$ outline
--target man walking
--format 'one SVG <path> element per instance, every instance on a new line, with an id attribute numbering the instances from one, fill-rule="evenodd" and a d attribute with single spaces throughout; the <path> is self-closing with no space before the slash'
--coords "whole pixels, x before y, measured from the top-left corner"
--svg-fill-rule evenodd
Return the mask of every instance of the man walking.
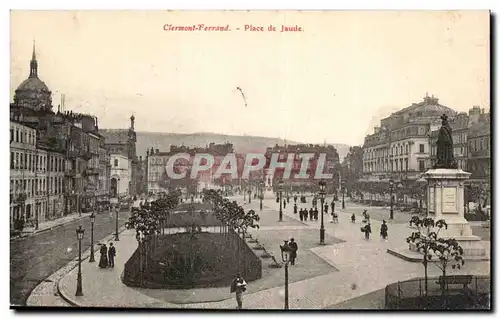
<path id="1" fill-rule="evenodd" d="M 109 267 L 113 268 L 114 266 L 114 259 L 116 255 L 116 251 L 114 245 L 113 247 L 113 243 L 109 243 L 110 246 L 108 250 L 108 257 Z"/>
<path id="2" fill-rule="evenodd" d="M 242 293 L 247 290 L 246 289 L 246 283 L 239 273 L 238 273 L 231 283 L 230 291 L 231 293 L 235 293 L 237 304 L 237 309 L 242 309 Z"/>

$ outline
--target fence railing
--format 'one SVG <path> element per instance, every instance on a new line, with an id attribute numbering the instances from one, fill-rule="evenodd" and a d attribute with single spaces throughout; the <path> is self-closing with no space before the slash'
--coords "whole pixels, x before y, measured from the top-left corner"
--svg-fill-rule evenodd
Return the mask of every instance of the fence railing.
<path id="1" fill-rule="evenodd" d="M 385 287 L 385 303 L 386 309 L 414 309 L 412 310 L 425 309 L 490 309 L 490 304 L 491 282 L 489 276 L 471 276 L 471 281 L 467 284 L 448 284 L 443 293 L 442 286 L 439 280 L 440 277 L 430 277 L 427 281 L 427 295 L 425 292 L 425 278 L 417 278 L 405 281 L 394 283 Z"/>

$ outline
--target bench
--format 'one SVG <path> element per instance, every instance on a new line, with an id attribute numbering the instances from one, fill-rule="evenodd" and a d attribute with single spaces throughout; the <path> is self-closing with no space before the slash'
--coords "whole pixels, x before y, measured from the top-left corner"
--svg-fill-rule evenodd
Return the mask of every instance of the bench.
<path id="1" fill-rule="evenodd" d="M 466 289 L 468 285 L 472 282 L 472 276 L 470 275 L 454 275 L 450 276 L 445 276 L 447 277 L 440 276 L 438 281 L 436 283 L 440 285 L 441 289 L 443 289 L 445 284 L 446 285 L 462 285 L 464 290 Z"/>

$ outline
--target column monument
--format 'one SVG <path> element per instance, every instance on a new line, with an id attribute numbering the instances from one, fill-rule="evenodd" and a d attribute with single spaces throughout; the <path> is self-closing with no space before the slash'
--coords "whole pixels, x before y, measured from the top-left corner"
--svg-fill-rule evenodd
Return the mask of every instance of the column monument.
<path id="1" fill-rule="evenodd" d="M 470 225 L 464 217 L 464 212 L 463 208 L 465 203 L 464 192 L 464 182 L 470 177 L 471 173 L 466 172 L 458 168 L 454 158 L 452 132 L 447 116 L 445 114 L 441 117 L 442 122 L 437 141 L 437 159 L 435 167 L 422 175 L 428 182 L 427 196 L 428 200 L 427 211 L 427 216 L 437 220 L 444 219 L 448 225 L 447 229 L 442 229 L 438 235 L 443 238 L 455 238 L 464 250 L 464 257 L 479 256 L 485 256 L 486 252 L 480 243 L 480 238 L 472 234 L 472 230 Z"/>

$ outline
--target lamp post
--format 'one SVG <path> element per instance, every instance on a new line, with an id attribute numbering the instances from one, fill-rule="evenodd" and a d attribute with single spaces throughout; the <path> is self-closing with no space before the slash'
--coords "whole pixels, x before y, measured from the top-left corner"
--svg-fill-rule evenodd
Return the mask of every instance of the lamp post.
<path id="1" fill-rule="evenodd" d="M 342 208 L 344 211 L 345 207 L 345 180 L 342 180 L 341 184 L 342 190 Z"/>
<path id="2" fill-rule="evenodd" d="M 259 191 L 260 207 L 261 212 L 263 208 L 263 191 L 264 184 L 263 181 L 260 181 L 259 186 Z"/>
<path id="3" fill-rule="evenodd" d="M 320 244 L 323 245 L 325 244 L 324 239 L 325 241 L 325 237 L 324 218 L 323 214 L 324 215 L 323 211 L 324 207 L 324 201 L 326 193 L 325 190 L 326 186 L 326 182 L 323 180 L 322 179 L 319 183 L 320 191 L 319 193 L 321 201 L 321 218 L 320 237 Z"/>
<path id="4" fill-rule="evenodd" d="M 113 240 L 118 241 L 119 241 L 118 228 L 118 219 L 119 211 L 119 207 L 118 204 L 115 208 L 115 214 L 116 218 L 115 223 L 116 221 L 115 226 L 115 239 Z"/>
<path id="5" fill-rule="evenodd" d="M 278 184 L 279 202 L 279 222 L 282 222 L 283 220 L 282 202 L 283 184 L 283 180 L 281 179 Z"/>
<path id="6" fill-rule="evenodd" d="M 95 216 L 93 212 L 90 216 L 91 226 L 91 238 L 90 255 L 89 262 L 95 262 L 94 251 L 93 236 L 94 228 Z"/>
<path id="7" fill-rule="evenodd" d="M 400 183 L 402 182 L 398 183 L 397 188 L 399 189 L 400 193 L 404 187 L 402 183 Z"/>
<path id="8" fill-rule="evenodd" d="M 290 258 L 290 248 L 286 239 L 283 246 L 280 245 L 282 260 L 285 266 L 285 302 L 284 309 L 287 310 L 289 309 L 288 294 L 288 266 Z"/>
<path id="9" fill-rule="evenodd" d="M 136 235 L 136 239 L 138 242 L 139 256 L 140 264 L 139 262 L 140 267 L 139 271 L 140 273 L 140 284 L 142 287 L 143 283 L 143 251 L 142 253 L 143 248 L 143 244 L 145 236 L 144 235 L 142 231 L 138 231 Z"/>
<path id="10" fill-rule="evenodd" d="M 78 267 L 77 282 L 77 286 L 75 296 L 83 296 L 82 288 L 82 284 L 81 259 L 81 242 L 84 236 L 84 230 L 81 225 L 80 225 L 78 229 L 76 231 L 78 242 Z"/>
<path id="11" fill-rule="evenodd" d="M 394 218 L 393 201 L 393 196 L 394 182 L 391 178 L 389 181 L 390 197 L 390 219 L 393 220 Z"/>
<path id="12" fill-rule="evenodd" d="M 248 195 L 249 203 L 251 203 L 251 194 L 252 192 L 251 187 L 252 187 L 250 184 L 250 188 L 248 190 Z"/>

